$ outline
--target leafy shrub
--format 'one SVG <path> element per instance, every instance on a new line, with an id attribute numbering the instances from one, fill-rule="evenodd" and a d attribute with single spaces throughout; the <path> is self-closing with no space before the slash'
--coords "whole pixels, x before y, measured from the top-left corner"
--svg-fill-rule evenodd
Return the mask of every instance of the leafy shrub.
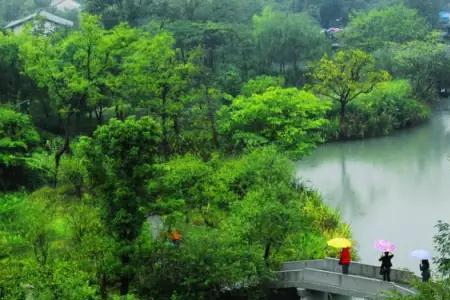
<path id="1" fill-rule="evenodd" d="M 28 116 L 16 112 L 10 109 L 4 108 L 0 108 L 0 190 L 11 189 L 15 188 L 26 183 L 26 179 L 27 159 L 29 159 L 40 141 L 39 135 Z"/>
<path id="2" fill-rule="evenodd" d="M 319 143 L 323 141 L 322 129 L 327 123 L 325 115 L 330 106 L 328 102 L 321 101 L 311 93 L 293 88 L 285 88 L 276 87 L 267 89 L 263 94 L 254 94 L 249 97 L 241 96 L 235 99 L 231 106 L 222 110 L 219 125 L 221 131 L 230 138 L 231 147 L 235 150 L 250 149 L 262 146 L 275 145 L 280 149 L 294 157 L 299 157 L 308 153 Z"/>
<path id="3" fill-rule="evenodd" d="M 380 83 L 371 93 L 362 95 L 349 104 L 347 115 L 346 132 L 348 138 L 363 138 L 386 135 L 397 129 L 410 127 L 419 124 L 429 118 L 430 110 L 428 106 L 413 98 L 410 84 L 406 81 L 400 80 Z"/>

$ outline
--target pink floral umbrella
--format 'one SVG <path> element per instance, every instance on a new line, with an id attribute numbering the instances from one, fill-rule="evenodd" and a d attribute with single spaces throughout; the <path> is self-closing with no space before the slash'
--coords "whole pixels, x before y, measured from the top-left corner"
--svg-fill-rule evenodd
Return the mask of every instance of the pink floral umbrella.
<path id="1" fill-rule="evenodd" d="M 395 252 L 396 250 L 396 246 L 392 242 L 385 240 L 377 240 L 374 244 L 375 249 L 376 249 L 382 252 Z"/>

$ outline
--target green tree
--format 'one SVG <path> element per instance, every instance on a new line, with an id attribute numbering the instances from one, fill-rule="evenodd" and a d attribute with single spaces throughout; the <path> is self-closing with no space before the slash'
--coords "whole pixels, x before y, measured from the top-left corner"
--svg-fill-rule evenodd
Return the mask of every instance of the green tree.
<path id="1" fill-rule="evenodd" d="M 142 105 L 149 113 L 159 119 L 161 125 L 162 133 L 161 150 L 166 157 L 172 153 L 171 141 L 174 137 L 179 139 L 182 128 L 179 127 L 179 116 L 183 108 L 182 97 L 187 93 L 192 74 L 197 72 L 196 66 L 190 61 L 182 61 L 174 48 L 175 41 L 170 33 L 161 33 L 153 37 L 146 35 L 140 38 L 133 49 L 134 53 L 125 62 L 126 70 L 124 74 L 123 80 L 135 97 L 142 100 Z"/>
<path id="2" fill-rule="evenodd" d="M 138 36 L 136 32 L 126 26 L 119 26 L 111 30 L 106 30 L 102 28 L 97 17 L 83 15 L 80 29 L 70 32 L 66 37 L 35 35 L 28 35 L 21 45 L 21 56 L 26 74 L 36 81 L 39 87 L 47 89 L 50 97 L 55 106 L 62 121 L 65 140 L 62 146 L 55 155 L 56 169 L 58 169 L 61 156 L 68 151 L 71 134 L 80 132 L 82 125 L 82 118 L 89 112 L 95 112 L 98 124 L 102 123 L 104 109 L 112 104 L 112 100 L 121 100 L 121 94 L 117 87 L 117 77 L 122 71 L 121 63 L 129 53 L 131 46 Z M 73 120 L 75 116 L 75 132 L 73 132 Z"/>
<path id="3" fill-rule="evenodd" d="M 340 217 L 322 204 L 318 195 L 293 184 L 294 175 L 292 162 L 271 147 L 256 150 L 242 156 L 231 158 L 216 156 L 207 161 L 192 155 L 185 155 L 157 165 L 155 179 L 150 181 L 148 185 L 150 192 L 157 199 L 152 210 L 160 215 L 164 223 L 163 233 L 173 227 L 180 229 L 182 236 L 181 242 L 176 245 L 172 244 L 166 234 L 162 234 L 153 241 L 147 267 L 142 270 L 142 275 L 149 284 L 141 288 L 140 294 L 145 295 L 151 293 L 156 298 L 168 298 L 175 290 L 178 297 L 185 299 L 218 298 L 227 286 L 244 285 L 243 292 L 251 293 L 251 289 L 260 290 L 259 285 L 267 279 L 270 268 L 277 268 L 279 261 L 297 258 L 310 259 L 326 255 L 326 242 L 328 235 L 341 234 L 348 237 L 348 229 L 340 221 Z"/>
<path id="4" fill-rule="evenodd" d="M 424 39 L 430 31 L 430 27 L 424 19 L 418 15 L 416 10 L 408 8 L 400 4 L 370 10 L 361 12 L 352 17 L 349 24 L 344 31 L 342 38 L 345 46 L 349 47 L 365 49 L 367 51 L 373 51 L 377 49 L 382 48 L 390 43 L 403 43 L 415 40 Z"/>
<path id="5" fill-rule="evenodd" d="M 139 25 L 148 12 L 151 4 L 154 2 L 150 0 L 84 0 L 84 7 L 86 12 L 100 16 L 101 16 L 103 24 L 108 28 L 111 28 L 118 25 L 122 22 L 127 22 L 129 25 L 134 26 Z"/>
<path id="6" fill-rule="evenodd" d="M 432 36 L 423 41 L 413 41 L 402 44 L 395 44 L 376 53 L 377 60 L 382 67 L 391 72 L 395 76 L 409 80 L 413 88 L 413 92 L 415 96 L 426 101 L 435 99 L 440 88 L 446 88 L 450 84 L 449 79 L 449 71 L 447 67 L 449 60 L 449 46 L 440 42 L 436 36 Z"/>
<path id="7" fill-rule="evenodd" d="M 411 85 L 405 80 L 397 80 L 395 81 L 389 81 L 379 84 L 372 92 L 358 96 L 348 107 L 346 127 L 346 132 L 349 137 L 363 138 L 382 135 L 388 135 L 394 130 L 413 126 L 427 120 L 430 115 L 430 110 L 428 106 L 414 98 Z"/>
<path id="8" fill-rule="evenodd" d="M 84 299 L 97 299 L 96 273 L 101 262 L 98 258 L 108 256 L 111 250 L 111 245 L 104 246 L 104 235 L 97 208 L 89 207 L 85 204 L 62 203 L 59 193 L 52 189 L 42 189 L 29 195 L 19 194 L 0 196 L 0 231 L 2 251 L 0 255 L 0 287 L 2 299 L 18 299 L 26 297 L 35 297 L 41 299 L 54 299 L 59 298 L 79 300 Z M 84 222 L 72 226 L 70 220 Z M 96 249 L 96 253 L 87 249 Z"/>
<path id="9" fill-rule="evenodd" d="M 406 4 L 407 6 L 417 10 L 422 17 L 426 18 L 429 23 L 433 26 L 436 26 L 438 22 L 439 11 L 442 9 L 442 5 L 443 5 L 445 1 L 439 0 L 406 0 Z"/>
<path id="10" fill-rule="evenodd" d="M 143 209 L 147 202 L 145 184 L 151 175 L 151 164 L 156 160 L 160 138 L 159 126 L 151 119 L 146 117 L 139 120 L 132 118 L 121 121 L 113 119 L 108 124 L 98 128 L 92 138 L 83 138 L 81 147 L 85 152 L 86 167 L 90 181 L 91 193 L 100 198 L 104 212 L 104 220 L 110 233 L 119 245 L 118 254 L 121 265 L 119 276 L 121 295 L 127 295 L 134 274 L 133 265 L 133 255 L 135 251 L 135 241 L 139 236 L 145 220 Z"/>
<path id="11" fill-rule="evenodd" d="M 276 77 L 266 76 L 262 75 L 250 80 L 245 84 L 242 86 L 241 90 L 241 94 L 244 96 L 249 97 L 253 95 L 254 94 L 261 94 L 265 92 L 268 88 L 273 87 L 283 87 L 284 85 L 284 78 L 282 77 Z"/>
<path id="12" fill-rule="evenodd" d="M 320 60 L 314 68 L 312 76 L 315 83 L 313 88 L 316 92 L 329 98 L 338 103 L 339 107 L 339 133 L 341 138 L 346 138 L 347 134 L 345 130 L 346 114 L 347 105 L 360 95 L 369 93 L 375 88 L 378 83 L 389 80 L 390 76 L 387 72 L 377 70 L 374 59 L 370 54 L 360 50 L 349 50 L 347 51 L 340 51 L 332 58 L 325 56 Z"/>
<path id="13" fill-rule="evenodd" d="M 292 14 L 277 12 L 268 8 L 264 10 L 261 16 L 256 15 L 253 19 L 254 32 L 260 64 L 261 72 L 274 73 L 274 65 L 278 66 L 278 73 L 285 76 L 290 73 L 289 82 L 296 82 L 298 78 L 300 66 L 305 64 L 308 61 L 323 55 L 327 48 L 327 41 L 325 35 L 321 33 L 320 26 L 309 16 L 305 14 Z"/>
<path id="14" fill-rule="evenodd" d="M 0 108 L 0 183 L 0 190 L 14 188 L 21 184 L 25 184 L 27 164 L 27 158 L 28 160 L 40 142 L 40 138 L 38 133 L 34 127 L 30 118 L 26 116 L 9 109 L 4 108 Z"/>
<path id="15" fill-rule="evenodd" d="M 450 224 L 440 221 L 436 226 L 438 233 L 434 237 L 435 248 L 437 253 L 435 260 L 436 264 L 438 265 L 438 269 L 441 274 L 448 278 L 450 277 L 450 262 L 448 258 L 449 251 L 450 247 Z"/>
<path id="16" fill-rule="evenodd" d="M 220 127 L 223 133 L 230 136 L 234 149 L 249 148 L 273 144 L 297 157 L 304 155 L 322 141 L 321 129 L 327 123 L 325 115 L 330 106 L 327 102 L 321 101 L 310 93 L 293 88 L 285 89 L 277 87 L 269 89 L 261 94 L 254 94 L 249 97 L 240 96 L 234 100 L 230 107 L 223 108 Z"/>
<path id="17" fill-rule="evenodd" d="M 0 100 L 1 103 L 15 103 L 19 104 L 25 100 L 29 100 L 33 99 L 42 100 L 39 96 L 39 91 L 30 79 L 22 73 L 22 68 L 19 56 L 20 37 L 10 34 L 6 34 L 0 33 L 0 53 L 2 53 L 0 60 L 0 89 L 1 93 Z M 22 109 L 26 106 L 22 103 Z"/>

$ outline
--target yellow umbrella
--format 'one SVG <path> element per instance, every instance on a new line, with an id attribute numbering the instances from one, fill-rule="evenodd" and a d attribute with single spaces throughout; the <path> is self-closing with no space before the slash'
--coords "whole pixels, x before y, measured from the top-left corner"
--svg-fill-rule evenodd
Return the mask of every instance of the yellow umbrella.
<path id="1" fill-rule="evenodd" d="M 334 248 L 345 248 L 352 247 L 352 242 L 349 240 L 345 238 L 335 238 L 330 240 L 326 243 L 330 246 Z"/>

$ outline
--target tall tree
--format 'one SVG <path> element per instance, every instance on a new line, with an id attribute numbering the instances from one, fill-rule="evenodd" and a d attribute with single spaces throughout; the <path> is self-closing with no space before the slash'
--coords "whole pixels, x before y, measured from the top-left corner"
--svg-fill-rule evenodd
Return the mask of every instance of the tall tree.
<path id="1" fill-rule="evenodd" d="M 377 70 L 374 59 L 371 55 L 361 50 L 350 50 L 346 51 L 340 51 L 331 58 L 324 56 L 317 64 L 314 68 L 312 76 L 315 82 L 314 91 L 331 99 L 339 104 L 339 125 L 341 138 L 346 138 L 346 113 L 347 105 L 361 94 L 365 94 L 371 92 L 378 83 L 388 80 L 390 76 L 387 72 Z"/>
<path id="2" fill-rule="evenodd" d="M 257 44 L 258 54 L 261 60 L 260 65 L 262 72 L 271 73 L 277 72 L 281 75 L 290 75 L 287 82 L 294 83 L 298 80 L 299 68 L 304 65 L 308 61 L 321 56 L 326 52 L 328 43 L 317 22 L 305 14 L 293 14 L 277 12 L 268 8 L 264 10 L 261 16 L 255 16 L 253 20 L 254 30 L 254 34 Z"/>
<path id="3" fill-rule="evenodd" d="M 151 164 L 156 161 L 160 137 L 159 125 L 150 118 L 146 117 L 139 120 L 130 117 L 124 121 L 113 119 L 107 124 L 97 129 L 92 138 L 84 138 L 81 142 L 81 146 L 85 154 L 86 165 L 92 193 L 101 199 L 104 210 L 104 220 L 111 235 L 119 244 L 118 254 L 121 264 L 119 277 L 120 281 L 120 292 L 122 296 L 128 294 L 130 284 L 134 275 L 133 266 L 133 256 L 135 252 L 135 243 L 140 234 L 146 216 L 143 209 L 147 201 L 145 184 L 151 176 Z"/>
<path id="4" fill-rule="evenodd" d="M 129 90 L 133 92 L 135 97 L 141 100 L 142 104 L 150 114 L 154 115 L 160 120 L 162 133 L 161 149 L 164 155 L 169 156 L 172 151 L 170 142 L 173 137 L 178 138 L 180 134 L 181 128 L 179 128 L 179 115 L 183 107 L 182 100 L 182 96 L 189 88 L 189 84 L 192 74 L 197 72 L 195 65 L 188 60 L 183 62 L 174 47 L 175 41 L 171 35 L 163 32 L 154 37 L 147 35 L 143 35 L 135 45 L 133 49 L 134 53 L 125 62 L 126 69 L 123 79 L 123 83 L 128 86 Z M 133 81 L 128 79 L 133 77 Z"/>
<path id="5" fill-rule="evenodd" d="M 342 38 L 345 46 L 364 49 L 367 51 L 373 51 L 381 48 L 392 42 L 397 43 L 403 43 L 414 40 L 423 39 L 427 36 L 430 31 L 430 27 L 427 23 L 425 19 L 418 15 L 416 10 L 408 8 L 401 4 L 378 8 L 361 12 L 352 17 L 349 24 L 343 33 Z"/>
<path id="6" fill-rule="evenodd" d="M 122 71 L 122 63 L 125 57 L 130 54 L 130 47 L 138 36 L 137 32 L 124 25 L 107 31 L 101 26 L 98 17 L 83 15 L 80 29 L 70 32 L 66 37 L 59 35 L 46 36 L 29 34 L 21 45 L 21 56 L 26 74 L 36 81 L 39 87 L 47 89 L 50 97 L 56 108 L 62 121 L 65 138 L 64 144 L 55 155 L 57 168 L 61 157 L 68 149 L 72 133 L 74 116 L 76 133 L 80 131 L 82 117 L 89 112 L 94 112 L 98 123 L 102 123 L 104 109 L 112 104 L 112 100 L 120 98 L 117 88 L 117 77 Z"/>

